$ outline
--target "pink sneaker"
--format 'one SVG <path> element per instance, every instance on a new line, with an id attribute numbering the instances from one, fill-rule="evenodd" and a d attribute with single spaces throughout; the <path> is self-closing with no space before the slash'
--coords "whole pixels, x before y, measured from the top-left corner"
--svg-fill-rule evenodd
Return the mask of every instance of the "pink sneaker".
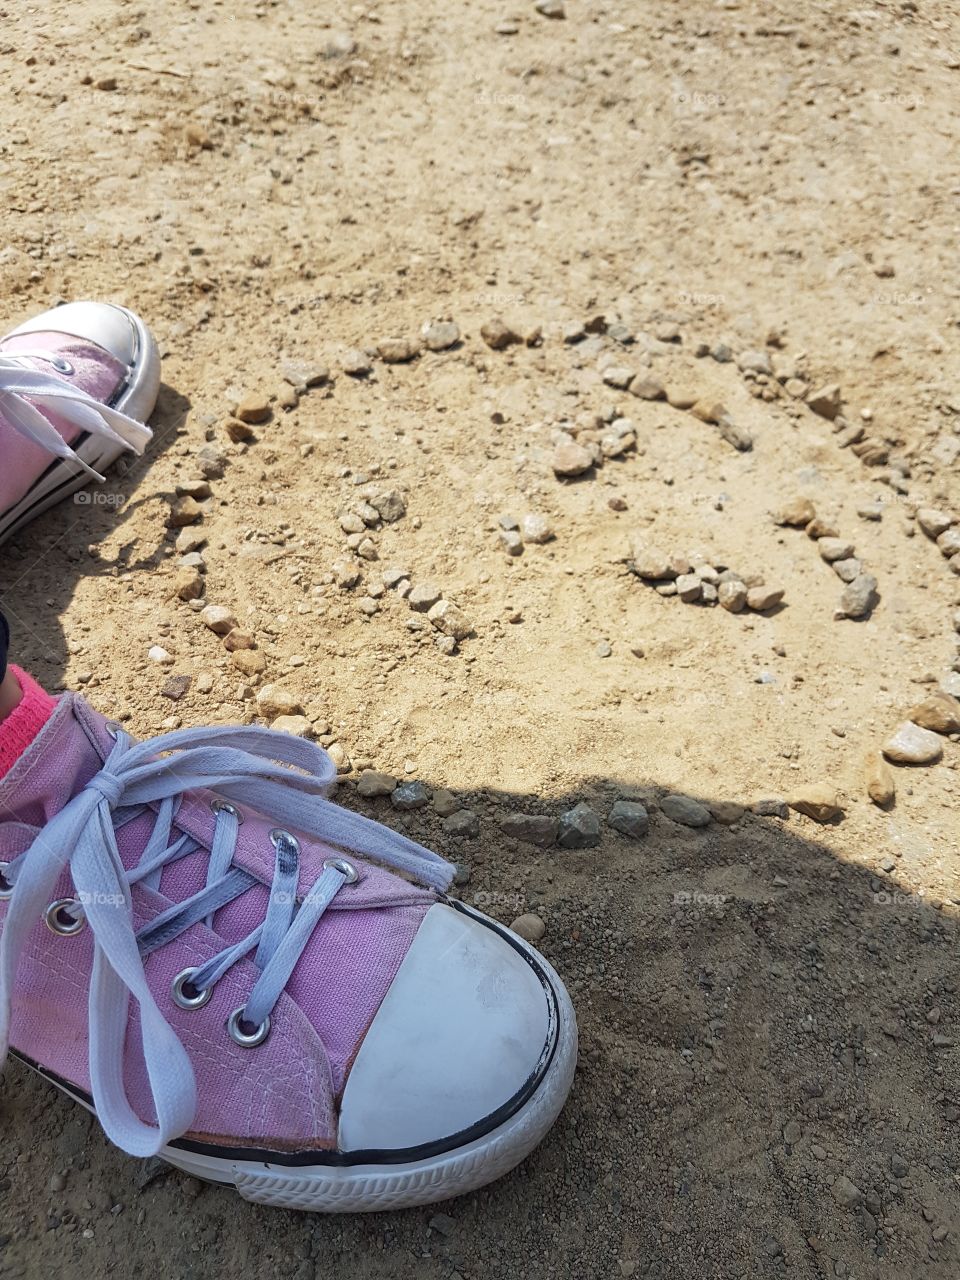
<path id="1" fill-rule="evenodd" d="M 77 302 L 48 310 L 15 329 L 0 344 L 0 543 L 25 523 L 94 478 L 127 449 L 142 453 L 152 434 L 143 424 L 154 408 L 159 386 L 160 362 L 156 344 L 141 318 L 124 308 L 99 302 Z"/>
<path id="2" fill-rule="evenodd" d="M 444 894 L 454 869 L 433 852 L 324 798 L 336 772 L 325 751 L 300 739 L 265 729 L 224 727 L 179 731 L 140 745 L 69 693 L 0 785 L 0 921 L 0 1051 L 6 1046 L 98 1116 L 109 1138 L 132 1155 L 159 1156 L 200 1178 L 232 1184 L 250 1201 L 321 1211 L 378 1210 L 431 1202 L 474 1189 L 513 1168 L 548 1131 L 570 1090 L 576 1060 L 576 1024 L 568 995 L 550 964 L 511 931 Z"/>

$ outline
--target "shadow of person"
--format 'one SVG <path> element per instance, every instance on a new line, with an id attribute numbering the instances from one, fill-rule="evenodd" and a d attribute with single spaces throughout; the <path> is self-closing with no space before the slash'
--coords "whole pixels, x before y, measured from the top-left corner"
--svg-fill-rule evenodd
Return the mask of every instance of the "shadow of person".
<path id="1" fill-rule="evenodd" d="M 271 1256 L 272 1273 L 304 1280 L 327 1274 L 325 1257 L 336 1255 L 338 1271 L 370 1277 L 620 1277 L 726 1280 L 747 1276 L 955 1277 L 958 1273 L 956 1188 L 960 1170 L 960 1086 L 951 1068 L 960 1003 L 960 943 L 954 902 L 935 902 L 917 887 L 924 849 L 903 847 L 894 874 L 874 870 L 870 852 L 844 849 L 843 825 L 827 834 L 796 813 L 787 820 L 735 813 L 727 797 L 691 796 L 725 818 L 696 829 L 674 822 L 663 812 L 670 779 L 585 779 L 574 793 L 542 798 L 478 786 L 455 797 L 480 820 L 477 837 L 454 836 L 431 805 L 402 815 L 385 799 L 363 801 L 350 781 L 340 789 L 340 801 L 404 831 L 461 864 L 457 894 L 506 924 L 533 914 L 544 925 L 540 946 L 568 983 L 580 1024 L 581 1058 L 572 1096 L 550 1136 L 519 1168 L 499 1182 L 442 1207 L 350 1218 L 301 1215 L 244 1203 L 231 1188 L 198 1185 L 152 1161 L 140 1166 L 109 1145 L 91 1117 L 17 1063 L 9 1066 L 0 1109 L 6 1151 L 28 1153 L 7 1183 L 10 1265 L 55 1266 L 64 1261 L 61 1234 L 31 1223 L 54 1168 L 64 1172 L 57 1217 L 87 1226 L 91 1203 L 137 1214 L 136 1251 L 98 1226 L 72 1273 L 82 1277 L 162 1255 L 164 1275 L 206 1275 L 213 1240 L 220 1274 L 241 1274 L 251 1257 Z M 590 848 L 537 847 L 503 834 L 504 819 L 516 812 L 554 817 L 585 801 L 600 819 L 599 840 Z M 606 823 L 613 802 L 626 794 L 649 809 L 649 830 L 630 839 Z"/>
<path id="2" fill-rule="evenodd" d="M 134 541 L 122 547 L 116 560 L 103 560 L 96 547 L 120 525 L 125 524 L 142 504 L 157 498 L 148 481 L 150 467 L 172 445 L 192 406 L 188 398 L 166 384 L 161 384 L 156 407 L 148 423 L 155 434 L 144 456 L 124 455 L 109 471 L 102 486 L 94 482 L 39 517 L 0 549 L 0 609 L 8 618 L 12 634 L 10 659 L 34 673 L 44 686 L 54 691 L 63 687 L 69 642 L 59 621 L 71 599 L 79 579 L 101 576 L 125 568 L 149 568 L 159 562 L 159 556 L 130 564 Z"/>

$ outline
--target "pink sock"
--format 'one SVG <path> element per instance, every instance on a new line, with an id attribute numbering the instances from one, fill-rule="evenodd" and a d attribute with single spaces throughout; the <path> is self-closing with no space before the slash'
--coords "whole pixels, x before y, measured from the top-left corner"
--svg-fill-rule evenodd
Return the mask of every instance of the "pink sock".
<path id="1" fill-rule="evenodd" d="M 9 669 L 15 676 L 24 694 L 19 704 L 0 724 L 0 777 L 4 776 L 32 742 L 52 713 L 57 702 L 41 688 L 30 676 L 17 666 L 10 664 Z"/>

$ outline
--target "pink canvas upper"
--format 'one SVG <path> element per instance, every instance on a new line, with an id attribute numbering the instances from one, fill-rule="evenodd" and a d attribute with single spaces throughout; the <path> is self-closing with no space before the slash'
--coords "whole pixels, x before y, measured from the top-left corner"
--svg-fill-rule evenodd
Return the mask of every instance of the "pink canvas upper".
<path id="1" fill-rule="evenodd" d="M 0 340 L 0 354 L 9 355 L 30 351 L 41 351 L 61 356 L 72 365 L 74 373 L 63 376 L 64 383 L 83 391 L 105 403 L 112 399 L 127 373 L 126 368 L 110 354 L 92 342 L 56 332 L 32 332 Z M 24 496 L 53 461 L 49 452 L 25 438 L 4 421 L 0 413 L 0 457 L 4 461 L 0 473 L 0 512 L 7 510 Z M 79 433 L 76 428 L 55 414 L 45 411 L 45 415 L 56 428 L 67 443 L 73 443 Z M 55 373 L 48 365 L 38 361 L 35 367 Z"/>
<path id="2" fill-rule="evenodd" d="M 198 1109 L 189 1136 L 284 1149 L 336 1146 L 337 1104 L 354 1056 L 436 895 L 351 855 L 361 874 L 359 881 L 337 896 L 320 921 L 271 1017 L 271 1032 L 264 1044 L 252 1049 L 238 1046 L 225 1031 L 226 1018 L 244 1003 L 259 973 L 251 958 L 237 964 L 216 984 L 212 998 L 202 1009 L 182 1010 L 169 998 L 173 978 L 247 935 L 264 918 L 276 859 L 268 822 L 240 806 L 243 816 L 233 862 L 255 876 L 259 882 L 215 914 L 213 932 L 200 923 L 147 957 L 145 973 L 162 1012 L 188 1050 L 197 1080 Z M 19 969 L 10 1042 L 21 1053 L 89 1094 L 87 1055 L 87 991 L 93 951 L 89 928 L 69 937 L 57 936 L 39 920 Z M 114 744 L 105 720 L 77 695 L 61 696 L 49 721 L 0 784 L 0 860 L 7 860 L 30 845 L 37 831 L 99 770 Z M 204 887 L 207 868 L 205 849 L 165 866 L 157 893 L 138 883 L 131 889 L 134 916 L 138 929 L 172 904 Z M 131 1006 L 123 1074 L 131 1103 L 142 1119 L 152 1120 L 135 1007 Z M 186 794 L 175 821 L 178 829 L 209 845 L 214 820 L 208 792 Z M 146 814 L 120 828 L 117 841 L 125 867 L 136 865 L 153 824 Z M 323 859 L 338 853 L 296 833 L 302 847 L 300 891 L 305 892 L 319 876 Z M 73 896 L 69 871 L 63 872 L 55 897 Z M 0 927 L 7 904 L 0 902 Z"/>

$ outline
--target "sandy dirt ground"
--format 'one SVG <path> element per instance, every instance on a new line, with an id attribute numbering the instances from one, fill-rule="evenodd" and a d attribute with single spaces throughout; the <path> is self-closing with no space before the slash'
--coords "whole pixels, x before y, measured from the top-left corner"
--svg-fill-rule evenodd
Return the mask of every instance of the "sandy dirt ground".
<path id="1" fill-rule="evenodd" d="M 464 867 L 462 895 L 504 921 L 534 913 L 546 926 L 541 946 L 568 982 L 582 1025 L 582 1062 L 570 1103 L 546 1144 L 507 1180 L 443 1208 L 348 1220 L 275 1212 L 112 1150 L 88 1115 L 10 1063 L 0 1102 L 0 1274 L 13 1277 L 240 1276 L 535 1280 L 559 1277 L 953 1279 L 960 1273 L 959 738 L 940 690 L 958 692 L 959 557 L 944 531 L 960 513 L 959 19 L 954 3 L 569 3 L 561 19 L 523 3 L 341 5 L 13 1 L 0 28 L 0 311 L 9 327 L 59 298 L 99 297 L 134 306 L 155 330 L 165 360 L 153 449 L 87 500 L 51 510 L 2 551 L 0 600 L 18 635 L 14 656 L 53 689 L 77 689 L 141 736 L 181 724 L 263 718 L 262 685 L 279 685 L 342 767 L 341 798 L 435 846 Z M 873 767 L 896 797 L 882 808 L 868 797 L 866 764 L 920 702 L 943 720 L 930 765 Z M 539 847 L 515 836 L 515 813 L 556 818 L 582 802 L 599 818 L 599 839 L 585 848 Z M 454 795 L 457 823 L 435 802 L 406 814 L 355 789 L 360 770 L 373 767 Z M 467 638 L 446 637 L 403 593 L 433 585 L 470 623 Z M 203 621 L 202 604 L 227 607 L 257 645 L 238 658 Z M 606 820 L 622 799 L 645 805 L 650 829 L 632 838 Z M 834 545 L 774 518 L 802 498 Z M 729 569 L 772 607 L 729 612 Z M 837 617 L 845 584 L 824 556 L 853 564 L 856 618 Z"/>

